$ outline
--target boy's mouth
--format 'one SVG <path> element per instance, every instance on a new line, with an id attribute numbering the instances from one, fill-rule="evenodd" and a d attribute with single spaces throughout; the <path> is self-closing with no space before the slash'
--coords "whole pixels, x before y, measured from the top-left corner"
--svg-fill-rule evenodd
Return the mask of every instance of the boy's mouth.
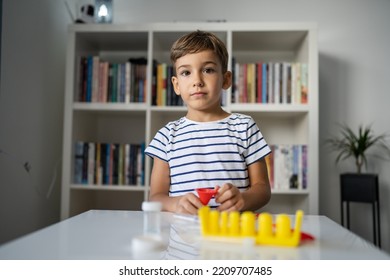
<path id="1" fill-rule="evenodd" d="M 195 97 L 199 96 L 203 96 L 206 95 L 206 92 L 195 92 L 189 95 L 191 96 L 195 96 Z"/>

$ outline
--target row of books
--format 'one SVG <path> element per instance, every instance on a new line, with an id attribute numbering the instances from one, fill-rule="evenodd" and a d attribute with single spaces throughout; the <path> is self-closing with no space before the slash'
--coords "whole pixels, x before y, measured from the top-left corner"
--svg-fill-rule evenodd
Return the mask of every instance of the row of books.
<path id="1" fill-rule="evenodd" d="M 121 63 L 113 63 L 103 60 L 98 56 L 91 56 L 80 57 L 78 73 L 79 89 L 78 102 L 113 102 L 128 103 L 130 102 L 141 103 L 146 101 L 146 67 L 146 59 L 140 58 L 134 59 L 132 58 L 125 62 Z"/>
<path id="2" fill-rule="evenodd" d="M 155 63 L 153 66 L 153 72 L 152 95 L 152 105 L 159 106 L 182 106 L 183 104 L 181 97 L 175 94 L 171 80 L 173 73 L 173 66 L 165 63 Z"/>
<path id="3" fill-rule="evenodd" d="M 272 62 L 267 63 L 233 63 L 232 103 L 267 103 L 304 104 L 308 102 L 308 69 L 306 63 Z M 123 63 L 113 63 L 103 60 L 98 56 L 80 57 L 78 73 L 79 81 L 78 102 L 99 102 L 144 103 L 147 99 L 147 81 L 146 76 L 147 62 L 146 58 L 132 58 Z M 180 96 L 175 94 L 171 80 L 173 73 L 173 66 L 165 63 L 158 63 L 154 60 L 152 76 L 152 106 L 182 106 L 183 102 Z"/>
<path id="4" fill-rule="evenodd" d="M 289 145 L 270 145 L 272 152 L 266 157 L 269 179 L 272 189 L 278 190 L 301 189 L 307 189 L 307 145 Z"/>
<path id="5" fill-rule="evenodd" d="M 275 62 L 263 63 L 250 63 L 242 64 L 234 62 L 233 75 L 232 103 L 248 103 L 305 104 L 308 102 L 308 67 L 306 63 Z"/>
<path id="6" fill-rule="evenodd" d="M 76 141 L 75 145 L 74 180 L 74 184 L 119 185 L 144 185 L 144 154 L 145 144 L 119 144 Z"/>

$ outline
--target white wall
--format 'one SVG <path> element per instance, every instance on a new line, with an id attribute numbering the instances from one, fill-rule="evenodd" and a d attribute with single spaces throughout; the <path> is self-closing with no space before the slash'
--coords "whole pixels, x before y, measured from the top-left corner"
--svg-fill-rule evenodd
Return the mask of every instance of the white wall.
<path id="1" fill-rule="evenodd" d="M 390 102 L 388 82 L 390 75 L 390 54 L 390 38 L 388 30 L 390 26 L 390 0 L 322 0 L 273 0 L 242 0 L 238 1 L 210 0 L 185 1 L 181 0 L 114 0 L 114 23 L 222 20 L 233 21 L 306 21 L 317 22 L 319 27 L 320 121 L 320 213 L 340 223 L 339 173 L 354 170 L 353 162 L 334 165 L 334 155 L 329 153 L 321 144 L 328 135 L 337 133 L 336 123 L 349 123 L 353 128 L 361 124 L 372 124 L 376 133 L 389 132 L 390 111 L 387 107 Z M 46 189 L 53 176 L 52 169 L 61 154 L 62 114 L 66 29 L 69 20 L 63 1 L 38 0 L 34 1 L 3 0 L 2 71 L 0 101 L 0 149 L 12 154 L 12 159 L 0 153 L 0 225 L 6 225 L 6 231 L 0 230 L 1 242 L 58 220 L 59 198 L 59 179 L 55 185 L 57 189 L 49 200 L 37 195 L 31 188 L 32 184 Z M 382 247 L 390 253 L 390 210 L 387 202 L 390 198 L 390 162 L 371 159 L 369 171 L 380 173 Z M 371 209 L 366 204 L 353 207 L 352 228 L 360 235 L 371 240 Z M 33 164 L 30 178 L 18 162 L 27 160 Z M 68 0 L 73 8 L 74 1 Z M 21 5 L 28 6 L 21 11 Z"/>
<path id="2" fill-rule="evenodd" d="M 40 228 L 59 220 L 59 203 L 60 175 L 61 167 L 63 103 L 66 33 L 66 26 L 70 21 L 65 13 L 62 1 L 40 0 L 41 1 L 3 0 L 2 49 L 1 70 L 0 113 L 0 181 L 0 243 Z M 53 180 L 54 189 L 48 199 L 46 195 Z M 29 162 L 31 168 L 29 173 L 23 166 L 25 162 Z M 58 176 L 54 177 L 57 170 Z"/>

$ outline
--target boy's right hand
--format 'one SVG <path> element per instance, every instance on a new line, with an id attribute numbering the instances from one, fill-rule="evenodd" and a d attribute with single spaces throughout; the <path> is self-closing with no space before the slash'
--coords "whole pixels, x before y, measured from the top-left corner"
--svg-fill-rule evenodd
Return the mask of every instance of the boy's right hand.
<path id="1" fill-rule="evenodd" d="M 195 194 L 191 193 L 188 193 L 182 196 L 178 197 L 177 196 L 176 209 L 176 213 L 197 215 L 198 209 L 202 207 L 203 205 L 200 200 Z"/>

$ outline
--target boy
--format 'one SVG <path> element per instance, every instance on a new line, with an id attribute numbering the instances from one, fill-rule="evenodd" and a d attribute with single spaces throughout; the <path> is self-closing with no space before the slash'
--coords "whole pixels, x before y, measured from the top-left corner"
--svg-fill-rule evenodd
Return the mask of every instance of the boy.
<path id="1" fill-rule="evenodd" d="M 224 43 L 212 33 L 200 31 L 194 31 L 178 39 L 171 48 L 171 59 L 175 72 L 172 81 L 175 93 L 180 95 L 187 107 L 187 115 L 176 121 L 170 122 L 158 132 L 144 153 L 154 158 L 151 180 L 150 200 L 162 202 L 163 210 L 178 213 L 195 214 L 202 205 L 198 197 L 195 193 L 196 188 L 210 188 L 219 187 L 215 200 L 211 200 L 209 205 L 223 211 L 233 211 L 256 210 L 267 204 L 271 196 L 266 164 L 264 158 L 271 151 L 254 120 L 249 116 L 224 111 L 221 105 L 221 98 L 222 90 L 228 89 L 232 82 L 232 73 L 227 70 L 228 60 L 228 54 Z"/>

